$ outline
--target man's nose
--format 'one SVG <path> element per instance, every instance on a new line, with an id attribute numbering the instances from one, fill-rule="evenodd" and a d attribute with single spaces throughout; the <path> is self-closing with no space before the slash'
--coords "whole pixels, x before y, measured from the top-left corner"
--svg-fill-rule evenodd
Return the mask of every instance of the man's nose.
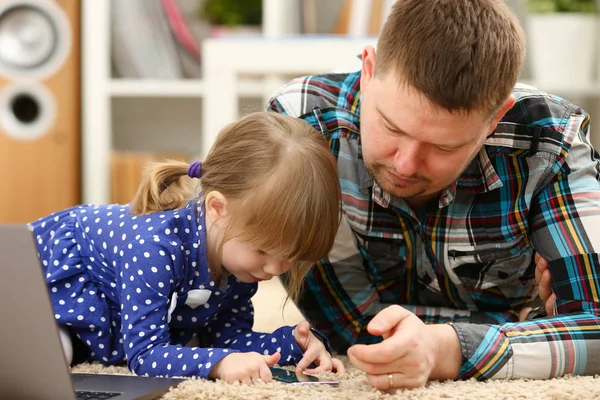
<path id="1" fill-rule="evenodd" d="M 397 174 L 402 177 L 409 177 L 417 174 L 419 171 L 422 150 L 422 144 L 412 138 L 408 140 L 404 140 L 399 146 L 394 157 L 394 166 Z"/>

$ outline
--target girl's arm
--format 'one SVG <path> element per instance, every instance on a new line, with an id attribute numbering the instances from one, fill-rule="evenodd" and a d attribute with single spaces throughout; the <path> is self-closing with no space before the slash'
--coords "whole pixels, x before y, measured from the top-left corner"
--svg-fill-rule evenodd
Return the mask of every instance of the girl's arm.
<path id="1" fill-rule="evenodd" d="M 145 245 L 141 248 L 134 242 L 131 250 L 124 247 L 120 272 L 117 281 L 117 286 L 120 290 L 121 308 L 121 329 L 123 337 L 123 344 L 130 370 L 138 375 L 159 376 L 198 376 L 207 379 L 213 366 L 223 358 L 236 350 L 224 348 L 192 348 L 171 344 L 167 320 L 171 294 L 176 290 L 175 283 L 182 268 L 183 255 L 172 250 L 180 248 L 161 239 Z"/>
<path id="2" fill-rule="evenodd" d="M 273 354 L 277 352 L 281 353 L 280 365 L 295 365 L 303 358 L 303 352 L 296 341 L 293 334 L 295 326 L 284 326 L 271 333 L 254 332 L 252 328 L 254 320 L 254 313 L 251 298 L 257 290 L 257 284 L 251 284 L 236 282 L 233 290 L 235 294 L 228 305 L 228 311 L 217 314 L 209 328 L 209 336 L 212 341 L 212 345 L 216 347 L 224 347 L 246 352 L 254 351 L 264 355 Z M 325 338 L 318 333 L 314 332 L 319 339 Z M 329 351 L 326 338 L 324 343 Z"/>

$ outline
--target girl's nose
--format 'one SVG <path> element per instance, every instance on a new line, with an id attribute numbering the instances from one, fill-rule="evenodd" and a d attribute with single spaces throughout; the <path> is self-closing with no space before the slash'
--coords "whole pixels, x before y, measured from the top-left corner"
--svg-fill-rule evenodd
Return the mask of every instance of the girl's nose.
<path id="1" fill-rule="evenodd" d="M 292 264 L 289 260 L 277 259 L 273 259 L 266 263 L 263 269 L 264 272 L 272 276 L 277 276 L 282 274 L 286 272 L 290 268 Z"/>

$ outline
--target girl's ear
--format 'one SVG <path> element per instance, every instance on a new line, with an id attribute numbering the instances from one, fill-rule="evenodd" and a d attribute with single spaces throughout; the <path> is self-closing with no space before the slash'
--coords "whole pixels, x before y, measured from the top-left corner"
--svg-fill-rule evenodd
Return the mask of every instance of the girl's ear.
<path id="1" fill-rule="evenodd" d="M 228 212 L 229 203 L 226 197 L 221 193 L 217 191 L 210 191 L 206 196 L 204 202 L 207 216 L 213 223 L 217 224 L 227 216 Z"/>

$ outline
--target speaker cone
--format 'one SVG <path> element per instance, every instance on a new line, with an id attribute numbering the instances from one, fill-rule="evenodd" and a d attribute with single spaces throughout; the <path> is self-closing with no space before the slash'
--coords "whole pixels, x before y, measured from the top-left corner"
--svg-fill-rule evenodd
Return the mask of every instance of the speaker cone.
<path id="1" fill-rule="evenodd" d="M 54 72 L 64 61 L 70 49 L 71 43 L 71 28 L 63 11 L 52 2 L 47 0 L 12 0 L 0 2 L 0 73 L 10 76 L 30 76 L 40 79 Z"/>
<path id="2" fill-rule="evenodd" d="M 23 7 L 12 9 L 0 16 L 0 62 L 13 68 L 31 69 L 39 66 L 48 60 L 55 50 L 56 36 L 56 31 L 52 21 L 44 13 L 37 9 L 29 7 Z"/>
<path id="3" fill-rule="evenodd" d="M 11 83 L 0 90 L 0 127 L 6 135 L 19 140 L 32 140 L 37 139 L 49 132 L 53 125 L 56 119 L 56 100 L 50 91 L 45 86 L 32 82 Z"/>

